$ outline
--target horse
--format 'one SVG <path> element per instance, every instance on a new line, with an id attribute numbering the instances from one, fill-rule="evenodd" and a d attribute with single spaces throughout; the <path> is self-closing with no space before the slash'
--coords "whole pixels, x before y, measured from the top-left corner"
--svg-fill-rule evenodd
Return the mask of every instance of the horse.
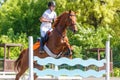
<path id="1" fill-rule="evenodd" d="M 69 29 L 74 33 L 78 32 L 77 31 L 76 22 L 76 13 L 74 11 L 70 10 L 71 11 L 67 11 L 63 12 L 60 16 L 59 15 L 53 24 L 53 31 L 49 34 L 49 38 L 47 42 L 45 43 L 46 47 L 50 50 L 51 54 L 50 54 L 45 51 L 45 53 L 39 53 L 40 43 L 39 41 L 35 42 L 33 45 L 33 49 L 34 53 L 33 54 L 34 56 L 38 56 L 40 58 L 44 58 L 50 56 L 56 58 L 65 57 L 72 58 L 71 47 L 69 43 L 69 41 L 67 37 L 66 32 L 67 28 L 71 28 Z M 14 64 L 15 70 L 19 71 L 18 72 L 16 75 L 16 76 L 15 80 L 19 80 L 19 79 L 25 72 L 28 68 L 29 67 L 28 64 L 29 66 L 28 62 L 29 64 L 28 57 L 29 59 L 28 55 L 29 56 L 28 52 L 29 54 L 28 48 L 26 49 L 24 49 L 20 54 L 18 58 L 15 62 L 15 66 Z M 37 64 L 36 63 L 35 61 L 34 64 L 33 62 L 35 68 L 37 68 L 41 70 L 43 69 L 43 66 L 41 66 Z M 37 79 L 37 77 L 34 73 L 34 79 Z M 65 52 L 68 51 L 69 51 L 69 54 L 66 55 Z"/>

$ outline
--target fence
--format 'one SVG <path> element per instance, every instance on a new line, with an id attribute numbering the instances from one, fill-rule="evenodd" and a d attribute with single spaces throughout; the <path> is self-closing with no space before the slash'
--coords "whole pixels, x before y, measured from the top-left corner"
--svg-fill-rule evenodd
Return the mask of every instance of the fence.
<path id="1" fill-rule="evenodd" d="M 29 40 L 29 68 L 30 66 L 29 72 L 30 72 L 29 76 L 29 80 L 34 80 L 33 77 L 33 73 L 35 73 L 39 76 L 43 76 L 50 75 L 57 77 L 62 76 L 80 76 L 84 78 L 91 76 L 98 77 L 102 77 L 104 73 L 106 76 L 105 80 L 110 80 L 110 73 L 109 75 L 110 71 L 109 73 L 110 68 L 109 64 L 110 60 L 109 56 L 110 50 L 110 43 L 109 39 L 107 42 L 106 40 L 106 59 L 105 59 L 98 61 L 94 59 L 85 60 L 79 59 L 81 58 L 69 59 L 65 58 L 55 59 L 51 57 L 46 57 L 48 58 L 41 59 L 35 56 L 34 59 L 33 58 L 33 39 L 30 35 Z M 70 70 L 64 69 L 56 69 L 58 70 L 54 69 L 56 70 L 52 69 L 49 69 L 39 70 L 35 68 L 33 68 L 33 61 L 34 60 L 38 61 L 37 62 L 38 64 L 43 65 L 43 66 L 49 64 L 47 63 L 55 64 L 53 65 L 58 66 L 62 64 L 67 64 L 71 66 L 77 65 L 81 65 L 86 67 L 90 65 L 94 65 L 98 67 L 100 67 L 104 66 L 105 62 L 106 64 L 106 68 L 105 70 L 97 71 L 91 69 L 87 71 L 83 71 L 79 69 Z"/>

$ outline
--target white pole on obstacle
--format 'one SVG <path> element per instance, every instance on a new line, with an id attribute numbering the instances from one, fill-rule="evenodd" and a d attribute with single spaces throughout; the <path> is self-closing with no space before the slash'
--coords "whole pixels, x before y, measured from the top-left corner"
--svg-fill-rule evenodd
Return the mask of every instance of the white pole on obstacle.
<path id="1" fill-rule="evenodd" d="M 110 80 L 110 37 L 108 37 L 108 40 L 106 42 L 106 80 Z"/>
<path id="2" fill-rule="evenodd" d="M 33 75 L 33 37 L 31 36 L 29 36 L 29 80 L 34 80 Z"/>

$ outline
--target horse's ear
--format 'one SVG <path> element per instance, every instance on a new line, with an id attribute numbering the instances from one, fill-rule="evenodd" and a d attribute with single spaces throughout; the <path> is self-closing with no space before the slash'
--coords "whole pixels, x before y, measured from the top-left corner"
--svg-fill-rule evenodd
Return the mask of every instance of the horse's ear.
<path id="1" fill-rule="evenodd" d="M 69 13 L 73 12 L 71 11 L 73 10 L 69 10 Z"/>

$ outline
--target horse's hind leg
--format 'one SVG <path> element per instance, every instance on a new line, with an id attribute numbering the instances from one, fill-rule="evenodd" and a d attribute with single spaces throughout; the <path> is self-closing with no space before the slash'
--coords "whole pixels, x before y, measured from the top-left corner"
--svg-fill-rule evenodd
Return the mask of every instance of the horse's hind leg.
<path id="1" fill-rule="evenodd" d="M 17 73 L 15 80 L 19 80 L 22 75 L 24 74 L 28 67 L 24 67 L 23 69 L 22 67 L 19 73 Z"/>

